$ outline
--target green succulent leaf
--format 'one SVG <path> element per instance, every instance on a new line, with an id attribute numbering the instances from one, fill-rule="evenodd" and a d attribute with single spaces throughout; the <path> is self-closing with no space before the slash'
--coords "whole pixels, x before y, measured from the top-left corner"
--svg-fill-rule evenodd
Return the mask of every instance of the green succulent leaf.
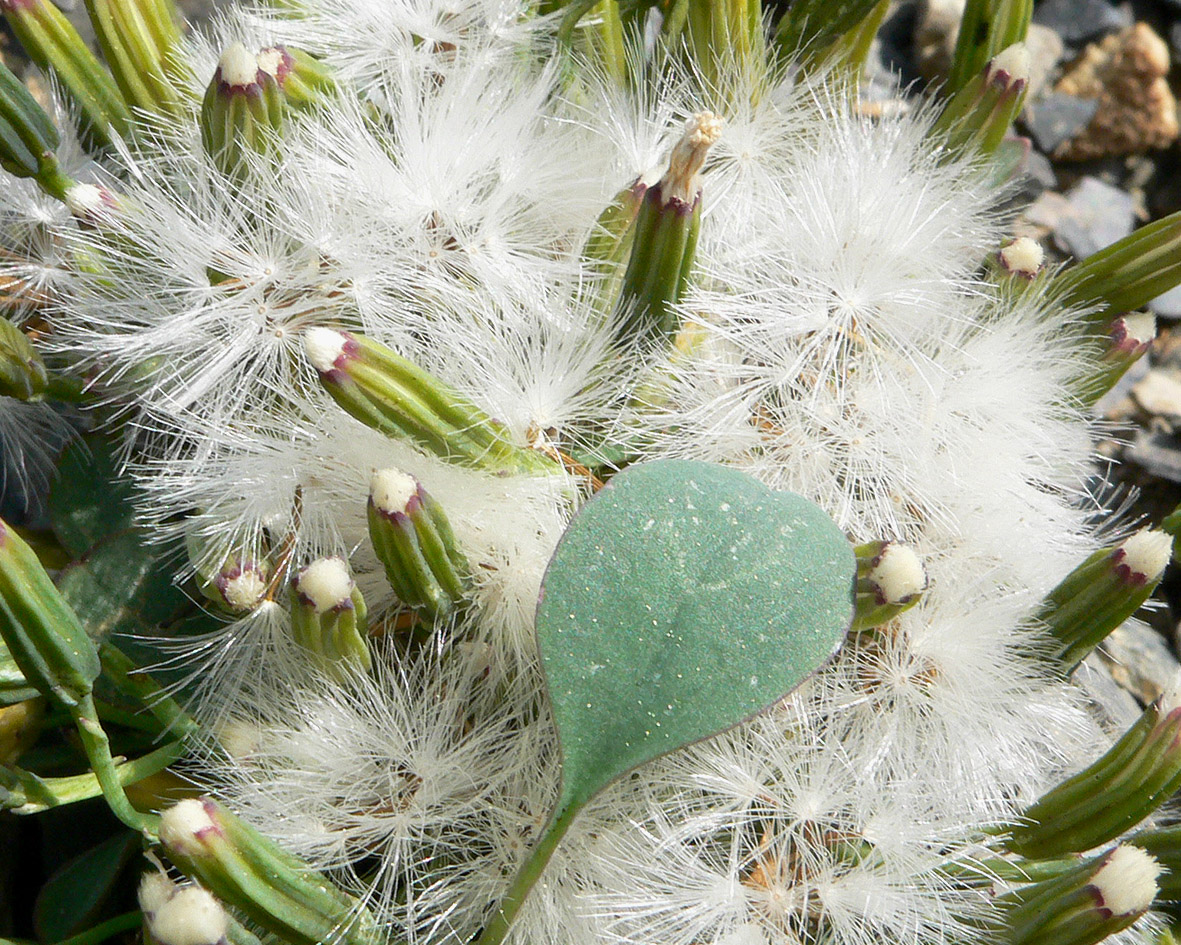
<path id="1" fill-rule="evenodd" d="M 118 464 L 110 444 L 99 437 L 89 437 L 69 445 L 59 462 L 58 474 L 50 493 L 48 507 L 53 530 L 62 546 L 74 557 L 80 557 L 104 537 L 132 525 L 134 488 L 128 479 L 118 477 Z"/>
<path id="2" fill-rule="evenodd" d="M 638 465 L 615 476 L 579 513 L 560 543 L 546 573 L 537 616 L 537 633 L 561 745 L 563 788 L 557 811 L 579 806 L 630 769 L 670 751 L 730 728 L 785 696 L 825 663 L 842 641 L 853 616 L 854 553 L 844 535 L 819 507 L 795 494 L 774 491 L 740 471 L 700 462 L 664 460 Z"/>
<path id="3" fill-rule="evenodd" d="M 115 890 L 121 875 L 142 846 L 142 840 L 130 831 L 122 831 L 72 860 L 55 873 L 41 889 L 35 905 L 34 920 L 40 941 L 59 942 L 80 931 L 99 918 L 104 904 Z"/>

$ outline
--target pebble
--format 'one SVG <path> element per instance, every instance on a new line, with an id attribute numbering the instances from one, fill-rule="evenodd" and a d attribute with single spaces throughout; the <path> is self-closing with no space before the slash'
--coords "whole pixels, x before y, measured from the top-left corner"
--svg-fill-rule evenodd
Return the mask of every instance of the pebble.
<path id="1" fill-rule="evenodd" d="M 1158 697 L 1164 689 L 1168 688 L 1181 667 L 1164 637 L 1155 630 L 1136 620 L 1125 623 L 1110 634 L 1098 650 L 1116 683 L 1136 697 L 1145 706 Z"/>
<path id="2" fill-rule="evenodd" d="M 1125 449 L 1122 455 L 1123 460 L 1137 465 L 1150 475 L 1174 483 L 1181 483 L 1181 439 L 1175 435 L 1164 431 L 1152 431 L 1138 430 L 1130 446 Z"/>
<path id="3" fill-rule="evenodd" d="M 914 37 L 914 55 L 920 73 L 929 81 L 944 80 L 948 75 L 958 36 L 959 23 L 966 5 L 966 0 L 924 0 L 920 6 Z"/>
<path id="4" fill-rule="evenodd" d="M 1148 303 L 1148 307 L 1160 318 L 1171 319 L 1181 319 L 1181 286 L 1177 286 Z"/>
<path id="5" fill-rule="evenodd" d="M 1135 205 L 1132 195 L 1088 174 L 1064 195 L 1051 191 L 1042 194 L 1029 209 L 1026 215 L 1029 222 L 1049 228 L 1060 249 L 1080 259 L 1088 256 L 1132 232 L 1135 221 Z"/>
<path id="6" fill-rule="evenodd" d="M 1035 7 L 1033 18 L 1035 23 L 1051 28 L 1069 45 L 1080 45 L 1102 36 L 1128 27 L 1132 23 L 1130 11 L 1114 6 L 1106 0 L 1044 0 Z"/>
<path id="7" fill-rule="evenodd" d="M 1152 369 L 1133 386 L 1130 392 L 1137 405 L 1148 414 L 1158 417 L 1164 417 L 1174 422 L 1181 419 L 1181 380 L 1171 370 Z"/>
<path id="8" fill-rule="evenodd" d="M 1045 153 L 1051 153 L 1076 135 L 1092 121 L 1099 107 L 1098 99 L 1081 98 L 1060 93 L 1048 93 L 1026 107 L 1023 118 L 1023 123 L 1039 149 Z"/>
<path id="9" fill-rule="evenodd" d="M 1093 118 L 1080 133 L 1062 144 L 1052 154 L 1061 160 L 1079 161 L 1131 154 L 1167 147 L 1177 139 L 1179 131 L 1176 100 L 1167 81 L 1170 64 L 1168 44 L 1145 23 L 1141 22 L 1086 48 L 1080 56 L 1066 68 L 1053 92 L 1098 101 L 1098 108 Z"/>

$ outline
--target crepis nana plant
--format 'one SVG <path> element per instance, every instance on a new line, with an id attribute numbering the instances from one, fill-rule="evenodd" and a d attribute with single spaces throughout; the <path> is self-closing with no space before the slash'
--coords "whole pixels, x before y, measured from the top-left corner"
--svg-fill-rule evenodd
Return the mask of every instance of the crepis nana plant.
<path id="1" fill-rule="evenodd" d="M 1147 348 L 1155 328 L 1136 308 L 1181 281 L 1180 220 L 1166 217 L 1080 263 L 1047 270 L 1036 243 L 1009 238 L 1000 204 L 1023 156 L 1009 129 L 1026 91 L 1028 0 L 969 0 L 947 86 L 909 115 L 881 116 L 859 98 L 859 77 L 887 0 L 797 0 L 785 9 L 700 0 L 658 4 L 306 0 L 228 9 L 207 35 L 188 35 L 165 0 L 87 0 L 101 62 L 48 0 L 3 0 L 4 16 L 50 84 L 46 106 L 8 72 L 0 73 L 0 164 L 4 165 L 0 417 L 8 474 L 38 491 L 37 431 L 61 429 L 54 401 L 80 404 L 99 433 L 68 448 L 53 473 L 46 530 L 0 529 L 2 804 L 24 815 L 102 795 L 149 857 L 136 911 L 56 936 L 84 945 L 135 927 L 160 945 L 204 943 L 806 945 L 1074 945 L 1156 937 L 1155 904 L 1177 899 L 1181 840 L 1159 811 L 1181 782 L 1181 688 L 1168 690 L 1136 720 L 1108 718 L 1088 689 L 1087 655 L 1148 599 L 1172 553 L 1168 531 L 1096 532 L 1089 408 Z M 41 728 L 74 733 L 64 761 L 25 748 Z M 81 895 L 61 880 L 50 902 Z"/>

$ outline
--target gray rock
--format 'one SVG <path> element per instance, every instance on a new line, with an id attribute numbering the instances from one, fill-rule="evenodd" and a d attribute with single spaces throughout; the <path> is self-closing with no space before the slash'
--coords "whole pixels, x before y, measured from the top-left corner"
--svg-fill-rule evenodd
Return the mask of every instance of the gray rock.
<path id="1" fill-rule="evenodd" d="M 1159 317 L 1169 319 L 1181 319 L 1181 286 L 1177 286 L 1148 303 L 1148 307 Z"/>
<path id="2" fill-rule="evenodd" d="M 1131 26 L 1133 21 L 1130 9 L 1117 7 L 1105 0 L 1044 0 L 1036 6 L 1033 18 L 1035 22 L 1053 29 L 1069 45 L 1081 45 L 1103 35 Z"/>
<path id="3" fill-rule="evenodd" d="M 1121 687 L 1130 692 L 1143 704 L 1153 701 L 1170 685 L 1181 666 L 1163 636 L 1138 620 L 1130 620 L 1110 634 L 1100 648 L 1101 657 L 1109 664 L 1112 677 Z"/>
<path id="4" fill-rule="evenodd" d="M 1106 183 L 1093 176 L 1084 176 L 1065 196 L 1048 190 L 1029 209 L 1027 216 L 1031 223 L 1050 228 L 1060 249 L 1082 259 L 1107 246 L 1133 231 L 1135 220 L 1135 207 L 1133 197 L 1121 189 Z"/>
<path id="5" fill-rule="evenodd" d="M 1181 438 L 1171 433 L 1160 431 L 1146 431 L 1140 430 L 1136 435 L 1131 445 L 1124 451 L 1123 458 L 1139 466 L 1152 476 L 1181 484 Z"/>
<path id="6" fill-rule="evenodd" d="M 1048 154 L 1053 152 L 1058 146 L 1072 138 L 1092 120 L 1100 105 L 1097 99 L 1086 99 L 1059 93 L 1048 93 L 1029 105 L 1024 112 L 1024 125 L 1040 150 Z"/>

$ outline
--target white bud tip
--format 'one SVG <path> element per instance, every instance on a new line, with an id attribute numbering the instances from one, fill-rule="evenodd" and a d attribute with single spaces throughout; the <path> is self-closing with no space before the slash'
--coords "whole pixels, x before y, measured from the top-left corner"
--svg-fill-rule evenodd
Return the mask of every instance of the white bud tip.
<path id="1" fill-rule="evenodd" d="M 101 213 L 107 206 L 102 190 L 93 184 L 77 183 L 70 187 L 65 194 L 65 203 L 71 214 L 76 217 L 89 218 Z"/>
<path id="2" fill-rule="evenodd" d="M 158 834 L 161 843 L 166 847 L 187 856 L 200 856 L 206 851 L 201 838 L 204 833 L 217 829 L 208 812 L 203 801 L 199 799 L 184 799 L 162 813 Z"/>
<path id="3" fill-rule="evenodd" d="M 311 603 L 317 614 L 322 614 L 341 605 L 350 599 L 354 584 L 345 561 L 337 556 L 316 560 L 299 572 L 295 582 L 296 590 Z"/>
<path id="4" fill-rule="evenodd" d="M 218 67 L 221 81 L 227 85 L 234 87 L 246 87 L 256 82 L 259 66 L 257 57 L 249 52 L 241 42 L 235 42 L 224 51 L 219 61 Z"/>
<path id="5" fill-rule="evenodd" d="M 226 580 L 222 588 L 222 595 L 228 605 L 235 610 L 251 610 L 265 595 L 267 588 L 267 583 L 259 573 L 252 569 L 246 569 L 236 577 Z"/>
<path id="6" fill-rule="evenodd" d="M 137 896 L 141 910 L 150 916 L 159 910 L 167 901 L 171 899 L 176 889 L 176 885 L 164 872 L 153 871 L 144 874 L 141 879 Z"/>
<path id="7" fill-rule="evenodd" d="M 258 68 L 272 77 L 277 77 L 281 65 L 283 61 L 283 55 L 281 50 L 276 47 L 269 47 L 260 51 L 256 58 Z"/>
<path id="8" fill-rule="evenodd" d="M 418 484 L 414 477 L 394 468 L 376 470 L 371 478 L 370 495 L 375 507 L 380 511 L 390 514 L 405 512 L 410 499 L 417 494 Z"/>
<path id="9" fill-rule="evenodd" d="M 1034 239 L 1027 237 L 1019 237 L 1000 250 L 1000 260 L 1006 270 L 1015 274 L 1031 278 L 1039 272 L 1044 262 L 1045 254 L 1041 245 Z"/>
<path id="10" fill-rule="evenodd" d="M 908 545 L 891 543 L 881 553 L 878 563 L 868 572 L 868 578 L 878 589 L 885 604 L 903 604 L 926 587 L 926 573 L 921 561 L 916 553 Z"/>
<path id="11" fill-rule="evenodd" d="M 988 69 L 988 76 L 990 80 L 999 73 L 1005 73 L 1009 78 L 1007 84 L 1011 85 L 1017 81 L 1028 82 L 1030 73 L 1031 57 L 1024 43 L 1018 42 L 1004 49 L 990 62 Z"/>
<path id="12" fill-rule="evenodd" d="M 187 886 L 178 889 L 169 901 L 162 905 L 148 923 L 150 934 L 162 945 L 215 945 L 226 937 L 228 922 L 225 911 L 219 902 L 206 890 L 195 886 Z"/>
<path id="13" fill-rule="evenodd" d="M 1138 847 L 1122 845 L 1115 848 L 1108 856 L 1105 862 L 1091 879 L 1091 885 L 1098 891 L 1104 907 L 1108 909 L 1116 916 L 1129 916 L 1146 911 L 1151 905 L 1158 891 L 1157 879 L 1163 869 L 1152 856 Z"/>
<path id="14" fill-rule="evenodd" d="M 1122 554 L 1121 564 L 1129 570 L 1134 577 L 1149 582 L 1159 579 L 1171 559 L 1173 543 L 1172 536 L 1163 531 L 1152 529 L 1145 529 L 1131 536 L 1119 547 Z"/>
<path id="15" fill-rule="evenodd" d="M 1155 339 L 1157 331 L 1156 317 L 1152 313 L 1144 312 L 1136 312 L 1121 316 L 1117 321 L 1122 322 L 1124 339 L 1136 345 L 1147 345 Z"/>
<path id="16" fill-rule="evenodd" d="M 335 363 L 343 351 L 346 341 L 345 336 L 338 332 L 327 328 L 319 327 L 313 327 L 305 331 L 303 338 L 305 350 L 309 361 L 316 370 L 321 373 L 326 373 L 334 369 Z"/>

